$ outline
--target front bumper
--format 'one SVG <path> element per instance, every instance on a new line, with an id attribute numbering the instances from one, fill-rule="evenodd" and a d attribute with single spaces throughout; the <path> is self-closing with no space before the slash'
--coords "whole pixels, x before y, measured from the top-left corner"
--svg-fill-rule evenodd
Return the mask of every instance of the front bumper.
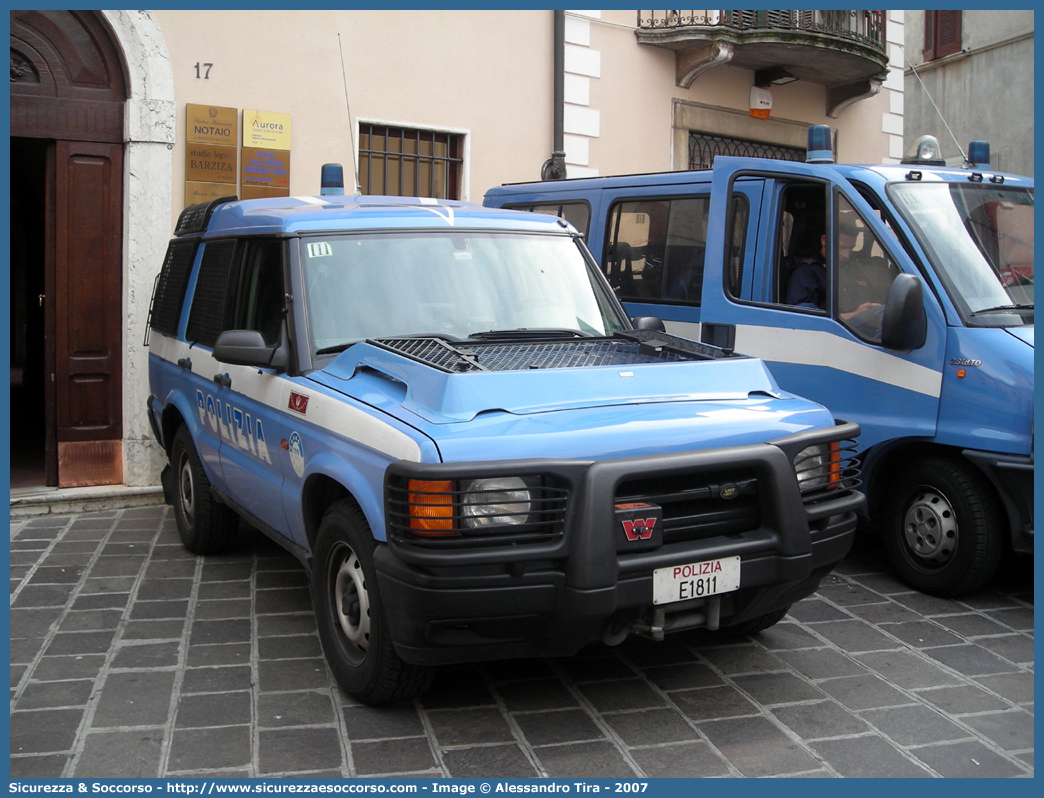
<path id="1" fill-rule="evenodd" d="M 851 469 L 836 490 L 802 498 L 795 475 L 794 457 L 808 445 L 858 435 L 858 426 L 847 423 L 832 430 L 803 433 L 770 443 L 655 456 L 598 461 L 510 461 L 422 465 L 399 463 L 389 466 L 386 485 L 407 479 L 448 480 L 466 472 L 470 478 L 508 474 L 544 474 L 567 486 L 568 500 L 556 534 L 503 544 L 469 545 L 469 541 L 417 541 L 389 529 L 388 542 L 374 552 L 380 595 L 397 652 L 407 661 L 423 665 L 517 657 L 567 656 L 599 638 L 617 642 L 630 631 L 656 638 L 683 628 L 732 626 L 789 605 L 810 594 L 852 545 L 857 511 L 865 500 Z M 748 511 L 727 514 L 720 500 L 680 534 L 678 521 L 664 520 L 668 530 L 661 545 L 644 551 L 628 551 L 616 529 L 615 503 L 630 484 L 672 484 L 689 479 L 718 488 L 718 474 L 748 474 Z M 653 607 L 653 570 L 732 556 L 741 557 L 740 587 L 733 592 Z"/>

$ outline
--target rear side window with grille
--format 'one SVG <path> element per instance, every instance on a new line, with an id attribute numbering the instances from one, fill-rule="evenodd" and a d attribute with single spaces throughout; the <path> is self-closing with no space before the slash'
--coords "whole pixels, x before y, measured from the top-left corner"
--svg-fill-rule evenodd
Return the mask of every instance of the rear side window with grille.
<path id="1" fill-rule="evenodd" d="M 172 336 L 177 334 L 187 283 L 196 251 L 198 240 L 194 238 L 172 241 L 168 248 L 162 269 L 157 281 L 152 301 L 150 320 L 150 328 Z"/>
<path id="2" fill-rule="evenodd" d="M 193 298 L 186 334 L 188 341 L 212 347 L 219 334 L 225 329 L 226 307 L 226 297 L 234 261 L 235 241 L 230 240 L 207 243 L 202 259 Z"/>

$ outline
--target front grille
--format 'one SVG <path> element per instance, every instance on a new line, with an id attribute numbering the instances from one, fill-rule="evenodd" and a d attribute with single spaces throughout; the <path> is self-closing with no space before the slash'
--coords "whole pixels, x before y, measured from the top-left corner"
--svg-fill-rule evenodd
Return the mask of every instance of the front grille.
<path id="1" fill-rule="evenodd" d="M 832 456 L 826 463 L 806 451 L 799 454 L 795 460 L 795 470 L 799 478 L 802 500 L 805 506 L 810 508 L 821 502 L 835 499 L 840 492 L 858 488 L 861 483 L 855 440 L 848 439 L 825 445 L 831 447 Z M 836 458 L 832 455 L 836 449 Z"/>
<path id="2" fill-rule="evenodd" d="M 616 504 L 643 502 L 658 505 L 662 508 L 664 543 L 682 542 L 751 531 L 760 528 L 761 518 L 758 484 L 752 471 L 737 470 L 708 473 L 692 473 L 627 481 L 620 485 L 614 498 Z"/>
<path id="3" fill-rule="evenodd" d="M 460 488 L 470 480 L 462 479 L 449 482 L 453 490 L 435 490 L 418 488 L 409 481 L 397 476 L 390 479 L 387 485 L 386 521 L 389 536 L 396 542 L 422 547 L 445 549 L 546 543 L 564 535 L 564 520 L 569 491 L 563 485 L 553 484 L 545 477 L 539 487 L 530 488 L 531 500 L 525 508 L 499 513 L 499 517 L 511 518 L 514 523 L 495 524 L 473 527 L 467 522 L 472 516 L 465 512 L 465 496 L 469 497 L 468 507 L 479 510 L 491 503 L 489 498 L 502 491 L 465 491 Z M 447 508 L 440 518 L 446 526 L 427 534 L 416 526 L 433 517 L 424 511 L 434 507 Z"/>
<path id="4" fill-rule="evenodd" d="M 660 332 L 636 330 L 608 338 L 518 341 L 448 341 L 436 338 L 388 338 L 371 340 L 369 343 L 425 363 L 446 372 L 505 371 L 600 366 L 624 366 L 650 363 L 675 362 L 723 358 L 724 354 L 719 349 Z"/>

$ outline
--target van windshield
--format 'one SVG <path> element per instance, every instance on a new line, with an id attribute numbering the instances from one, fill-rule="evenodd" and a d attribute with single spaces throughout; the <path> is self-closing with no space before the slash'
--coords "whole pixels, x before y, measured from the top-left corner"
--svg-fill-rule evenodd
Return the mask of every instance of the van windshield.
<path id="1" fill-rule="evenodd" d="M 1034 296 L 1034 197 L 1032 189 L 980 183 L 925 182 L 894 184 L 889 188 L 891 197 L 927 252 L 965 323 L 971 326 L 1016 326 L 1032 323 Z"/>
<path id="2" fill-rule="evenodd" d="M 316 354 L 335 352 L 364 339 L 406 336 L 437 336 L 460 338 L 494 332 L 548 330 L 560 335 L 606 336 L 630 326 L 576 243 L 568 236 L 461 231 L 415 232 L 354 235 L 327 235 L 303 238 L 301 247 L 308 322 Z"/>

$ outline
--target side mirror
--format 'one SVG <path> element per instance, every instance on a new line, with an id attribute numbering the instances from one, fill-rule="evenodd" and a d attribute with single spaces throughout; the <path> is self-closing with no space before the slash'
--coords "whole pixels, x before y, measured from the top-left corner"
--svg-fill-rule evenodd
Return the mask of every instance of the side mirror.
<path id="1" fill-rule="evenodd" d="M 266 343 L 262 334 L 255 330 L 226 330 L 219 335 L 215 343 L 213 353 L 216 360 L 227 364 L 272 368 L 283 371 L 288 365 L 288 347 L 285 340 L 285 334 L 281 332 L 279 342 L 274 345 Z"/>
<path id="2" fill-rule="evenodd" d="M 635 329 L 642 330 L 650 330 L 662 332 L 666 332 L 665 326 L 663 322 L 660 318 L 653 316 L 641 316 L 632 318 L 631 321 Z"/>
<path id="3" fill-rule="evenodd" d="M 908 274 L 900 274 L 893 282 L 885 306 L 882 320 L 881 343 L 884 348 L 893 351 L 905 353 L 923 346 L 926 340 L 927 324 L 923 301 L 923 286 L 919 277 Z"/>

